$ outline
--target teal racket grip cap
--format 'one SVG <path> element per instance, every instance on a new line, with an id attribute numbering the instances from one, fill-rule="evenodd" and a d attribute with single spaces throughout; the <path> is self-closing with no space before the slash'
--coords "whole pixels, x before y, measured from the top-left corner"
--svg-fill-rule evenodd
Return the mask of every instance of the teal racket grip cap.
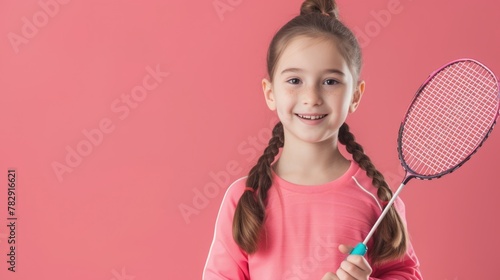
<path id="1" fill-rule="evenodd" d="M 367 248 L 365 244 L 363 243 L 358 243 L 354 249 L 352 250 L 350 254 L 353 255 L 359 255 L 364 256 L 366 254 Z"/>

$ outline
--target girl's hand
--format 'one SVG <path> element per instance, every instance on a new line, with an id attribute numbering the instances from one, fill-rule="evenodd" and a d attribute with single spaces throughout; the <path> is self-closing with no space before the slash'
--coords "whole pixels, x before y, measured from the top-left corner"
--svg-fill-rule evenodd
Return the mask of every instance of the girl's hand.
<path id="1" fill-rule="evenodd" d="M 330 272 L 326 273 L 321 280 L 368 280 L 372 270 L 370 266 L 364 257 L 359 255 L 349 255 L 341 264 L 339 268 L 336 272 L 336 275 Z M 352 251 L 353 247 L 345 245 L 340 245 L 339 249 L 343 254 L 348 254 Z"/>

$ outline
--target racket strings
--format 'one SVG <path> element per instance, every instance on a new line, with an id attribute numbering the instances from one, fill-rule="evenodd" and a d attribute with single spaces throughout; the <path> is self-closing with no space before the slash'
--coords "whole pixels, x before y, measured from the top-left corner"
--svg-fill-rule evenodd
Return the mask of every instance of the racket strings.
<path id="1" fill-rule="evenodd" d="M 480 144 L 490 129 L 498 111 L 498 83 L 491 73 L 479 65 L 470 61 L 463 61 L 444 68 L 433 77 L 423 88 L 407 114 L 404 125 L 401 146 L 405 162 L 416 173 L 422 175 L 431 175 L 441 173 L 454 167 L 464 161 Z"/>
<path id="2" fill-rule="evenodd" d="M 435 143 L 441 143 L 446 140 L 443 136 L 446 135 L 450 135 L 452 141 L 453 139 L 455 143 L 459 139 L 452 134 L 446 134 L 446 132 L 448 132 L 446 127 L 441 127 L 441 132 L 443 133 L 434 135 L 437 138 Z M 449 119 L 449 116 L 445 115 L 440 115 L 442 116 L 437 116 L 442 118 L 444 117 L 446 121 L 453 124 L 456 120 L 456 118 L 452 120 Z M 470 89 L 472 87 L 470 82 L 460 78 L 460 82 L 465 83 L 469 88 Z M 437 88 L 441 89 L 444 85 L 442 84 L 442 80 L 437 80 Z M 465 116 L 463 117 L 468 117 L 467 111 L 461 110 L 459 110 L 458 114 L 462 114 Z M 431 151 L 427 149 L 428 150 L 424 150 L 424 156 L 428 156 L 427 157 L 431 155 Z M 459 154 L 455 155 L 453 160 L 460 160 L 463 156 L 463 154 L 461 158 Z M 463 104 L 464 103 L 463 96 L 459 96 L 458 102 Z M 440 154 L 440 150 L 437 150 L 437 156 L 446 156 L 445 154 L 441 153 Z M 444 78 L 449 80 L 450 77 L 446 74 L 450 73 L 445 72 L 444 74 Z M 424 112 L 425 117 L 427 120 L 430 116 L 427 113 L 429 112 Z M 463 146 L 463 142 L 460 146 L 461 150 L 464 151 Z M 453 128 L 455 128 L 450 126 L 448 130 L 454 131 Z M 466 107 L 470 107 L 470 103 L 466 103 Z M 430 101 L 434 102 L 437 100 L 432 100 L 432 98 L 431 97 Z M 428 168 L 432 168 L 428 163 L 427 165 Z M 468 129 L 473 129 L 475 128 L 468 127 Z M 440 167 L 438 165 L 438 168 L 443 168 L 442 166 Z M 445 102 L 444 105 L 448 105 Z M 483 108 L 477 108 L 480 109 L 485 109 Z M 431 87 L 431 91 L 433 90 Z M 476 86 L 478 85 L 473 85 Z M 421 117 L 423 116 L 418 116 Z"/>
<path id="3" fill-rule="evenodd" d="M 432 150 L 426 149 L 423 154 L 426 157 L 432 156 L 443 159 L 441 158 L 448 156 L 452 156 L 452 158 L 448 158 L 447 161 L 441 161 L 438 163 L 444 163 L 454 161 L 461 161 L 466 155 L 467 157 L 466 149 L 464 149 L 465 144 L 469 143 L 474 142 L 474 139 L 463 139 L 463 142 L 451 132 L 456 131 L 453 126 L 443 127 L 441 125 L 440 130 L 441 133 L 434 135 L 436 141 L 433 143 L 437 144 L 442 143 L 446 141 L 445 136 L 449 136 L 451 141 L 457 144 L 458 151 L 462 151 L 462 154 L 458 153 L 446 155 L 442 151 L 438 149 L 434 151 L 436 153 L 432 153 Z M 455 124 L 457 120 L 456 118 L 450 119 L 449 115 L 445 115 L 437 116 L 444 119 L 444 123 L 449 122 L 447 123 Z M 429 165 L 433 162 L 428 162 L 424 165 L 428 169 L 438 168 L 441 169 L 445 169 L 448 167 L 443 165 L 443 164 L 435 166 Z M 462 115 L 466 118 L 470 116 L 470 111 L 460 110 L 462 108 L 458 108 L 457 115 Z M 459 104 L 464 104 L 463 96 L 459 96 L 460 97 L 458 100 Z M 445 86 L 438 80 L 438 88 L 442 88 L 439 86 Z M 472 105 L 468 102 L 465 102 L 466 107 L 470 107 Z M 470 89 L 471 85 L 467 80 L 465 83 Z M 425 118 L 429 119 L 429 114 L 425 114 Z M 474 127 L 467 127 L 468 130 L 476 128 Z M 477 108 L 480 110 L 484 110 L 484 108 Z M 434 149 L 435 148 L 440 146 L 434 145 Z M 460 82 L 465 82 L 462 78 Z M 447 75 L 443 76 L 448 79 Z M 436 100 L 430 100 L 434 102 Z"/>

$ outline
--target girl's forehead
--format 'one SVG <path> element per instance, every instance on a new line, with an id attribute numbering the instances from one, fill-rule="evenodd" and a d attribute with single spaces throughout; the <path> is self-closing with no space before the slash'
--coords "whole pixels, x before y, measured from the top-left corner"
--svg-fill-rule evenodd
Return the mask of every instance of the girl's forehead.
<path id="1" fill-rule="evenodd" d="M 313 38 L 302 36 L 298 36 L 290 40 L 290 41 L 285 47 L 279 60 L 277 65 L 278 75 L 283 69 L 294 68 L 299 68 L 308 71 L 314 72 L 326 69 L 338 69 L 342 71 L 349 71 L 348 65 L 338 48 L 336 40 L 332 38 L 322 37 Z"/>

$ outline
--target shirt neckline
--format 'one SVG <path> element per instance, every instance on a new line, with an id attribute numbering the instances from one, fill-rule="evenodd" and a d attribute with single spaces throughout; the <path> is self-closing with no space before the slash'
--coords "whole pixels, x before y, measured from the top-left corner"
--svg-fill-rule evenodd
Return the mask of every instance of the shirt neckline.
<path id="1" fill-rule="evenodd" d="M 350 180 L 353 175 L 355 175 L 359 168 L 359 165 L 354 161 L 350 159 L 350 165 L 348 169 L 344 174 L 337 178 L 329 182 L 323 184 L 315 185 L 306 185 L 296 184 L 292 182 L 287 181 L 282 178 L 275 173 L 274 169 L 271 168 L 272 178 L 273 176 L 273 182 L 278 184 L 281 188 L 292 191 L 296 192 L 305 193 L 314 193 L 329 190 L 336 186 L 341 185 L 345 183 Z"/>

